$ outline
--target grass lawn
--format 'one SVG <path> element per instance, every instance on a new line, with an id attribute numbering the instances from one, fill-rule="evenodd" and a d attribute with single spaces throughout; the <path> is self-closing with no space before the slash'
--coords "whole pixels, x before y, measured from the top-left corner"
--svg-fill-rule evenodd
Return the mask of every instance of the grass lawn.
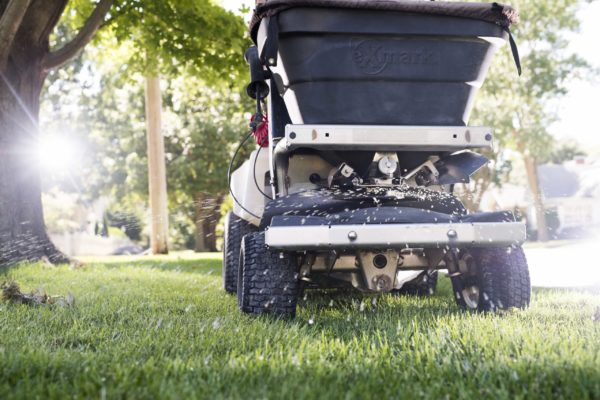
<path id="1" fill-rule="evenodd" d="M 74 307 L 11 305 L 0 302 L 0 399 L 23 398 L 173 398 L 315 398 L 487 398 L 502 399 L 548 397 L 575 399 L 600 398 L 600 324 L 593 317 L 600 304 L 600 294 L 594 292 L 535 289 L 531 309 L 494 315 L 461 312 L 453 302 L 449 281 L 444 278 L 435 297 L 423 298 L 309 292 L 299 307 L 298 317 L 292 321 L 248 317 L 238 312 L 235 299 L 221 290 L 220 254 L 180 257 L 90 259 L 84 268 L 50 267 L 39 264 L 17 266 L 0 275 L 0 280 L 16 280 L 24 291 L 40 288 L 53 295 L 72 293 L 76 300 Z"/>

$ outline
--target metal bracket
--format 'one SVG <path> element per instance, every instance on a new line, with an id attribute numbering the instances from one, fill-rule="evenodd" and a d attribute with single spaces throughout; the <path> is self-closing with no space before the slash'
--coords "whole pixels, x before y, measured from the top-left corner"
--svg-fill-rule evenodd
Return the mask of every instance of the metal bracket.
<path id="1" fill-rule="evenodd" d="M 393 250 L 388 250 L 384 252 L 366 252 L 362 251 L 358 252 L 358 257 L 367 287 L 371 290 L 383 292 L 386 292 L 394 288 L 399 256 L 398 252 Z M 385 263 L 378 260 L 385 260 Z"/>
<path id="2" fill-rule="evenodd" d="M 312 148 L 322 150 L 357 150 L 380 151 L 447 151 L 452 152 L 465 149 L 476 148 L 491 148 L 493 144 L 492 129 L 485 127 L 441 126 L 389 126 L 367 125 L 287 125 L 285 131 L 285 144 L 289 151 L 298 148 Z"/>

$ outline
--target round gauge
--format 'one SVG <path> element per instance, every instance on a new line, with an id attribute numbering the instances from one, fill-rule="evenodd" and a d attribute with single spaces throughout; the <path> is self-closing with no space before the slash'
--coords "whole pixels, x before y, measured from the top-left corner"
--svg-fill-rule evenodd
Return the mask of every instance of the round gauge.
<path id="1" fill-rule="evenodd" d="M 388 156 L 384 156 L 379 160 L 378 164 L 378 168 L 381 173 L 387 176 L 392 176 L 397 169 L 398 165 L 397 161 L 392 158 L 393 157 Z"/>

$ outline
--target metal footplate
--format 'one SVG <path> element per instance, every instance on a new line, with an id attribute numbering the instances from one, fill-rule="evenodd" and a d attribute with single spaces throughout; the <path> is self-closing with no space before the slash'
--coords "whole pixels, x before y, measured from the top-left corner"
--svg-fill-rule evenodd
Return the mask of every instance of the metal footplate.
<path id="1" fill-rule="evenodd" d="M 288 226 L 271 226 L 266 231 L 266 243 L 270 248 L 282 250 L 297 250 L 360 249 L 385 249 L 402 248 L 491 247 L 504 247 L 523 243 L 526 239 L 526 231 L 525 224 L 518 222 L 477 222 L 479 223 L 411 224 L 350 225 Z"/>
<path id="2" fill-rule="evenodd" d="M 455 151 L 473 148 L 491 148 L 493 143 L 492 129 L 485 127 L 443 126 L 388 126 L 366 125 L 286 125 L 284 146 L 288 151 L 300 148 L 307 148 L 337 150 L 412 151 Z"/>

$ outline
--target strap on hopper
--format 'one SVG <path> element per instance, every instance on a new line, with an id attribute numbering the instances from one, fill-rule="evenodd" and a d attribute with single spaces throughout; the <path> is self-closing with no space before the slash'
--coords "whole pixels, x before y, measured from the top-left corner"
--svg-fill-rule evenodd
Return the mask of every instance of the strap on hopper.
<path id="1" fill-rule="evenodd" d="M 505 28 L 507 32 L 509 35 L 509 45 L 510 43 L 511 50 L 519 76 L 521 76 L 522 72 L 522 70 L 519 53 L 517 45 L 515 40 L 509 28 Z"/>
<path id="2" fill-rule="evenodd" d="M 522 74 L 522 70 L 519 52 L 518 47 L 510 29 L 510 22 L 496 22 L 507 32 L 509 36 L 509 42 L 512 54 L 519 76 Z M 494 2 L 492 5 L 492 10 L 501 14 L 503 14 L 504 6 Z"/>

